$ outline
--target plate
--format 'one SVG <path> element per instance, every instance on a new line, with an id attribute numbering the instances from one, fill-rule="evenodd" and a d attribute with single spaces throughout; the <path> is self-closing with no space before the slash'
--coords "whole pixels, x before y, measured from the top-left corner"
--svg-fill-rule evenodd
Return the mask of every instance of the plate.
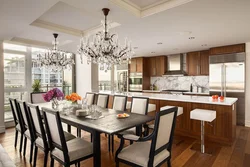
<path id="1" fill-rule="evenodd" d="M 126 113 L 122 113 L 124 114 L 118 114 L 117 117 L 119 119 L 121 119 L 129 117 L 130 115 Z"/>

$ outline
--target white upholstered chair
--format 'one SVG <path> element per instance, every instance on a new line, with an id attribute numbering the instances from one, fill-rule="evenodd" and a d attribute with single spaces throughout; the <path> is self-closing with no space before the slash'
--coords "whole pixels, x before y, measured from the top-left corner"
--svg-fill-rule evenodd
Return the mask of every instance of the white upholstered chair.
<path id="1" fill-rule="evenodd" d="M 124 111 L 126 110 L 127 96 L 119 95 L 114 95 L 113 100 L 113 107 L 111 107 L 115 110 Z"/>
<path id="2" fill-rule="evenodd" d="M 93 105 L 95 102 L 95 96 L 96 94 L 91 92 L 87 92 L 86 95 L 86 97 L 85 97 L 87 100 L 87 105 Z"/>
<path id="3" fill-rule="evenodd" d="M 105 94 L 98 94 L 97 97 L 97 101 L 96 105 L 103 108 L 108 108 L 109 95 Z"/>
<path id="4" fill-rule="evenodd" d="M 66 141 L 63 131 L 62 125 L 61 123 L 61 119 L 58 111 L 56 112 L 52 110 L 46 108 L 42 108 L 44 119 L 47 134 L 48 138 L 49 146 L 51 152 L 50 154 L 51 158 L 51 162 L 50 166 L 53 167 L 54 165 L 54 160 L 56 160 L 60 163 L 64 165 L 66 167 L 70 167 L 71 164 L 78 164 L 78 166 L 80 166 L 80 162 L 88 158 L 93 157 L 93 144 L 81 138 L 76 138 L 69 141 Z"/>
<path id="5" fill-rule="evenodd" d="M 35 148 L 34 153 L 34 158 L 33 165 L 34 167 L 36 166 L 37 154 L 38 148 L 42 150 L 44 153 L 44 167 L 46 167 L 47 163 L 48 154 L 49 150 L 46 133 L 44 127 L 44 125 L 42 121 L 42 117 L 40 113 L 39 107 L 35 105 L 27 103 L 27 112 L 30 118 L 31 122 L 32 129 L 34 130 L 34 134 L 35 140 L 34 144 Z M 76 137 L 71 134 L 66 132 L 64 132 L 65 140 L 67 141 L 71 140 L 75 138 Z"/>
<path id="6" fill-rule="evenodd" d="M 30 95 L 31 103 L 34 104 L 41 103 L 45 103 L 46 102 L 43 97 L 44 94 L 46 94 L 46 92 L 32 92 Z"/>
<path id="7" fill-rule="evenodd" d="M 148 136 L 142 138 L 138 136 L 134 135 L 123 135 L 121 138 L 120 146 L 116 153 L 116 157 L 115 159 L 116 163 L 116 167 L 119 167 L 119 162 L 127 164 L 131 166 L 154 167 L 160 166 L 167 161 L 168 166 L 171 166 L 171 151 L 172 145 L 175 126 L 177 113 L 177 107 L 173 107 L 175 108 L 170 108 L 156 113 L 155 128 L 152 133 Z M 124 143 L 124 139 L 132 140 L 136 142 L 135 143 L 124 148 L 123 149 Z"/>

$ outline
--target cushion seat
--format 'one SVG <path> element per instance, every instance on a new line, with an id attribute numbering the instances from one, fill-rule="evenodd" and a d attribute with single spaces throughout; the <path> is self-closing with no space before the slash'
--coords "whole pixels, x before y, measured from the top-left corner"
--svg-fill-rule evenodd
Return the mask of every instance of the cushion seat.
<path id="1" fill-rule="evenodd" d="M 129 129 L 128 129 L 119 133 L 119 134 L 124 135 L 130 134 L 135 135 L 136 135 L 136 127 L 134 127 Z M 142 126 L 142 132 L 144 132 L 144 128 Z"/>
<path id="2" fill-rule="evenodd" d="M 66 142 L 68 149 L 68 154 L 71 162 L 72 161 L 73 161 L 89 155 L 93 154 L 93 147 L 92 143 L 91 143 L 80 138 L 76 138 Z M 60 160 L 64 161 L 64 156 L 62 151 L 56 148 L 52 151 L 52 155 L 60 159 Z"/>
<path id="3" fill-rule="evenodd" d="M 118 158 L 121 159 L 128 161 L 141 166 L 146 167 L 148 166 L 149 156 L 151 144 L 151 142 L 137 142 L 125 148 L 118 154 Z M 154 157 L 154 161 L 153 166 L 156 166 L 165 159 L 170 156 L 170 155 L 169 151 L 165 150 L 164 150 L 158 154 Z"/>
<path id="4" fill-rule="evenodd" d="M 216 117 L 216 111 L 212 110 L 199 109 L 195 109 L 191 111 L 190 114 L 190 118 L 193 119 L 203 121 L 212 122 Z"/>
<path id="5" fill-rule="evenodd" d="M 30 135 L 30 131 L 28 130 L 27 129 L 24 133 L 24 134 L 27 138 L 31 139 Z"/>
<path id="6" fill-rule="evenodd" d="M 17 124 L 16 127 L 17 130 L 21 132 L 21 128 L 19 124 Z"/>

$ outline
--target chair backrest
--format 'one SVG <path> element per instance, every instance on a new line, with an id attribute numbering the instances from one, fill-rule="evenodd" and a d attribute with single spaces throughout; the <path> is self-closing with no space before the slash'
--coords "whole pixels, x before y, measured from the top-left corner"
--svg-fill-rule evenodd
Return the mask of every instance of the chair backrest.
<path id="1" fill-rule="evenodd" d="M 95 101 L 95 93 L 88 92 L 87 91 L 86 96 L 85 98 L 87 99 L 87 105 L 93 105 Z"/>
<path id="2" fill-rule="evenodd" d="M 31 123 L 30 117 L 27 111 L 27 107 L 25 102 L 21 100 L 15 100 L 17 101 L 17 105 L 19 109 L 21 117 L 21 118 L 23 121 L 23 125 L 25 129 L 25 130 L 29 129 L 30 135 L 30 136 L 33 140 L 34 135 L 33 130 Z"/>
<path id="3" fill-rule="evenodd" d="M 30 103 L 25 104 L 27 105 L 27 112 L 29 116 L 31 121 L 31 125 L 34 132 L 35 138 L 36 139 L 38 137 L 42 138 L 44 146 L 44 148 L 48 149 L 46 148 L 48 148 L 47 141 L 47 139 L 44 127 L 42 120 L 42 117 L 38 106 L 30 104 Z"/>
<path id="4" fill-rule="evenodd" d="M 115 110 L 124 111 L 126 110 L 127 96 L 119 95 L 114 95 L 113 100 L 113 107 L 111 107 Z"/>
<path id="5" fill-rule="evenodd" d="M 145 115 L 147 115 L 148 107 L 149 98 L 143 97 L 132 97 L 131 109 L 131 113 L 135 113 Z"/>
<path id="6" fill-rule="evenodd" d="M 20 116 L 18 115 L 19 113 L 17 109 L 18 109 L 17 106 L 17 104 L 16 99 L 10 98 L 9 98 L 11 109 L 16 126 L 18 123 L 19 125 L 19 120 Z"/>
<path id="7" fill-rule="evenodd" d="M 43 97 L 43 94 L 47 93 L 45 92 L 32 92 L 30 95 L 31 103 L 35 104 L 38 103 L 45 103 L 46 102 Z"/>
<path id="8" fill-rule="evenodd" d="M 105 94 L 98 94 L 97 101 L 97 106 L 104 108 L 108 108 L 109 95 Z"/>
<path id="9" fill-rule="evenodd" d="M 173 107 L 156 113 L 155 126 L 154 130 L 152 134 L 154 136 L 151 143 L 150 157 L 153 157 L 158 154 L 162 151 L 166 149 L 170 152 L 171 152 L 172 145 L 174 132 L 176 121 L 177 112 L 178 108 L 177 107 Z M 153 163 L 154 158 L 150 158 L 149 163 Z"/>
<path id="10" fill-rule="evenodd" d="M 48 139 L 49 147 L 51 151 L 55 148 L 57 148 L 63 152 L 65 161 L 69 161 L 68 150 L 63 130 L 60 116 L 58 111 L 46 108 L 42 108 L 44 119 L 46 130 L 47 135 Z"/>

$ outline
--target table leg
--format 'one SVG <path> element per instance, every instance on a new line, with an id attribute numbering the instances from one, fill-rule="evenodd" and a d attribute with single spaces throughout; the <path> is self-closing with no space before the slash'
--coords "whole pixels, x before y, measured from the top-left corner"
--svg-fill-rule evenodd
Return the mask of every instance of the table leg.
<path id="1" fill-rule="evenodd" d="M 67 124 L 67 130 L 70 134 L 71 132 L 71 125 Z"/>
<path id="2" fill-rule="evenodd" d="M 141 136 L 142 134 L 142 126 L 140 125 L 141 126 L 137 126 L 136 129 L 136 134 L 137 136 Z"/>
<path id="3" fill-rule="evenodd" d="M 95 131 L 91 134 L 93 134 L 93 150 L 94 156 L 93 161 L 94 167 L 101 167 L 101 155 L 100 140 L 100 132 L 96 131 Z"/>
<path id="4" fill-rule="evenodd" d="M 79 128 L 77 128 L 77 136 L 81 138 L 81 129 Z"/>

